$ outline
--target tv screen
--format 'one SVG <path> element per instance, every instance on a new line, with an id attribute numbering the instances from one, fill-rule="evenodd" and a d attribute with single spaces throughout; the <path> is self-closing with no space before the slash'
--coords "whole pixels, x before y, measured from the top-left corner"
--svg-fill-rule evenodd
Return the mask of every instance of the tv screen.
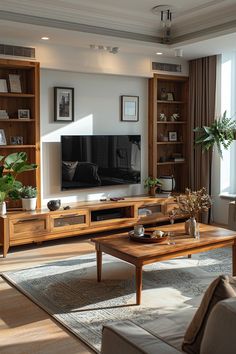
<path id="1" fill-rule="evenodd" d="M 130 184 L 136 184 L 140 183 L 141 167 L 141 135 L 92 135 L 88 136 L 84 135 L 67 135 L 61 137 L 61 152 L 62 156 L 61 171 L 61 186 L 62 190 L 81 188 L 87 188 L 103 186 Z"/>

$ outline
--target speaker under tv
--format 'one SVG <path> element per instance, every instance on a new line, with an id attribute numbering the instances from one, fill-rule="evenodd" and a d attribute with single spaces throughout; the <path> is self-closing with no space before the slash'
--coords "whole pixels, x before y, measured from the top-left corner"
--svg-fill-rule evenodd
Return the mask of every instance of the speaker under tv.
<path id="1" fill-rule="evenodd" d="M 63 135 L 61 138 L 61 190 L 89 188 L 130 184 L 139 184 L 141 176 L 141 135 Z"/>

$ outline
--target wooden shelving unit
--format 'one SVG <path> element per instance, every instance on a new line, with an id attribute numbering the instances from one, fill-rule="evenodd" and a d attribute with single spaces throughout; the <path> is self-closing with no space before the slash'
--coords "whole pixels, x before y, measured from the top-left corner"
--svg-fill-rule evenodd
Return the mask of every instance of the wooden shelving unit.
<path id="1" fill-rule="evenodd" d="M 183 191 L 189 184 L 189 167 L 188 144 L 189 123 L 188 110 L 188 77 L 164 75 L 155 74 L 153 78 L 149 80 L 149 175 L 155 177 L 166 176 L 174 176 L 176 183 L 175 191 Z M 173 100 L 168 100 L 162 99 L 163 92 L 172 93 Z M 178 113 L 178 119 L 174 120 L 170 118 L 174 113 Z M 176 140 L 172 142 L 171 135 L 173 132 Z M 166 120 L 162 120 L 161 114 L 165 114 Z M 181 158 L 184 161 L 177 161 Z"/>
<path id="2" fill-rule="evenodd" d="M 6 145 L 0 145 L 0 154 L 5 156 L 11 153 L 21 151 L 26 152 L 30 163 L 35 163 L 39 166 L 37 170 L 23 173 L 18 177 L 24 185 L 28 185 L 37 186 L 39 193 L 37 207 L 40 207 L 40 173 L 39 169 L 40 165 L 40 129 L 39 106 L 39 63 L 37 62 L 5 59 L 0 59 L 0 79 L 6 80 L 8 92 L 0 92 L 0 110 L 6 110 L 6 111 L 10 119 L 0 119 L 0 127 L 4 132 L 6 139 Z M 11 92 L 9 80 L 9 74 L 19 75 L 21 87 L 21 93 Z M 7 210 L 18 209 L 21 207 L 21 201 L 9 201 L 7 204 Z M 30 113 L 30 118 L 18 118 L 18 109 L 27 109 Z M 17 137 L 23 137 L 23 143 L 18 145 L 11 144 L 11 137 Z"/>

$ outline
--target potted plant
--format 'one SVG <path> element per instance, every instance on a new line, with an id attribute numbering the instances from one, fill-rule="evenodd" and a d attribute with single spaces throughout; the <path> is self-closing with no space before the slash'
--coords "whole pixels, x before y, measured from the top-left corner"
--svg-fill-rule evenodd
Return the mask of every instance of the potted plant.
<path id="1" fill-rule="evenodd" d="M 201 145 L 203 150 L 207 150 L 211 149 L 215 144 L 217 147 L 217 149 L 221 158 L 223 157 L 222 152 L 221 145 L 226 149 L 228 149 L 232 142 L 235 138 L 236 125 L 236 121 L 226 117 L 226 110 L 221 118 L 215 119 L 213 123 L 209 126 L 198 127 L 193 130 L 198 133 L 194 143 Z"/>
<path id="2" fill-rule="evenodd" d="M 154 177 L 149 177 L 151 176 L 147 177 L 144 181 L 144 187 L 149 189 L 149 193 L 151 196 L 155 196 L 156 190 L 157 188 L 161 186 L 161 182 L 158 178 Z"/>
<path id="3" fill-rule="evenodd" d="M 20 199 L 20 191 L 22 187 L 22 183 L 17 180 L 18 175 L 24 172 L 33 170 L 37 168 L 37 164 L 29 164 L 27 161 L 27 154 L 24 152 L 16 152 L 18 153 L 13 153 L 6 156 L 0 156 L 0 212 L 2 215 L 6 213 L 6 205 L 5 201 L 9 198 L 14 199 Z"/>
<path id="4" fill-rule="evenodd" d="M 32 186 L 23 186 L 21 190 L 20 191 L 20 195 L 22 199 L 22 206 L 23 210 L 31 210 L 31 211 L 36 209 L 37 197 L 37 188 Z"/>

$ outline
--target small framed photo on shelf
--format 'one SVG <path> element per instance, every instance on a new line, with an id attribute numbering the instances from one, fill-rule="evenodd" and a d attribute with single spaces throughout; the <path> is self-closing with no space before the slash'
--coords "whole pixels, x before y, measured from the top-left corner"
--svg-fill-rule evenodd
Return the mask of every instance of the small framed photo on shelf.
<path id="1" fill-rule="evenodd" d="M 9 74 L 9 78 L 10 92 L 13 93 L 22 93 L 20 77 L 20 75 L 14 74 Z"/>
<path id="2" fill-rule="evenodd" d="M 8 92 L 7 83 L 5 79 L 0 79 L 0 92 L 3 93 L 7 93 Z"/>
<path id="3" fill-rule="evenodd" d="M 23 136 L 10 136 L 10 144 L 13 145 L 22 145 L 23 143 Z"/>
<path id="4" fill-rule="evenodd" d="M 3 129 L 0 129 L 0 145 L 6 145 L 6 140 L 5 133 Z"/>
<path id="5" fill-rule="evenodd" d="M 169 131 L 168 134 L 168 140 L 171 142 L 173 142 L 177 141 L 177 132 L 175 131 Z"/>
<path id="6" fill-rule="evenodd" d="M 74 88 L 64 87 L 54 87 L 54 121 L 59 122 L 70 122 L 74 121 Z"/>
<path id="7" fill-rule="evenodd" d="M 28 109 L 18 109 L 18 119 L 30 119 L 30 110 Z"/>
<path id="8" fill-rule="evenodd" d="M 167 101 L 174 101 L 174 94 L 172 92 L 168 92 L 167 95 Z"/>
<path id="9" fill-rule="evenodd" d="M 132 122 L 137 122 L 139 119 L 139 96 L 128 96 L 122 95 L 121 98 L 121 121 Z"/>

